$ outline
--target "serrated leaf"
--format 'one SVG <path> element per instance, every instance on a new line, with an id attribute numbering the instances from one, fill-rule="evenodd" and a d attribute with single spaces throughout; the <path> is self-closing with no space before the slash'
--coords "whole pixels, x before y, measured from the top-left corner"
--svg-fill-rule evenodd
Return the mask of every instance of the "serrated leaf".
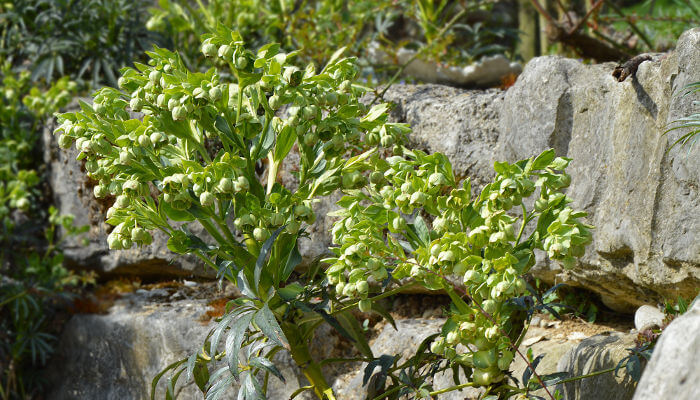
<path id="1" fill-rule="evenodd" d="M 288 341 L 267 303 L 265 303 L 261 309 L 255 314 L 254 320 L 256 324 L 260 329 L 264 335 L 280 346 L 289 349 Z"/>
<path id="2" fill-rule="evenodd" d="M 249 365 L 269 372 L 275 376 L 279 379 L 284 383 L 287 383 L 284 377 L 277 367 L 267 358 L 261 357 L 254 357 L 249 360 Z"/>
<path id="3" fill-rule="evenodd" d="M 373 353 L 369 344 L 359 323 L 355 317 L 347 311 L 345 311 L 336 314 L 336 317 L 340 323 L 347 331 L 353 340 L 356 347 L 365 357 L 374 358 Z"/>
<path id="4" fill-rule="evenodd" d="M 239 376 L 238 364 L 239 352 L 249 326 L 254 314 L 251 312 L 242 315 L 232 324 L 232 328 L 227 338 L 225 345 L 226 359 L 230 373 L 238 380 Z"/>
<path id="5" fill-rule="evenodd" d="M 298 249 L 298 245 L 296 242 L 291 251 L 283 269 L 282 272 L 278 278 L 280 282 L 286 282 L 289 277 L 295 269 L 302 261 L 302 257 Z"/>
<path id="6" fill-rule="evenodd" d="M 258 257 L 256 261 L 254 272 L 254 288 L 256 292 L 258 290 L 263 270 L 272 247 L 272 245 L 284 228 L 285 227 L 280 227 L 264 242 Z"/>

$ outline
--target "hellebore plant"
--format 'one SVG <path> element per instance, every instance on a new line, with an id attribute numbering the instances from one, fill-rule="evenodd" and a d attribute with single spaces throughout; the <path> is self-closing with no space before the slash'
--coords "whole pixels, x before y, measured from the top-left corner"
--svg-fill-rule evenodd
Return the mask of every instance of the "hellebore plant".
<path id="1" fill-rule="evenodd" d="M 398 279 L 409 277 L 430 290 L 445 290 L 453 300 L 453 314 L 430 346 L 434 354 L 410 366 L 414 371 L 436 361 L 467 368 L 474 385 L 497 386 L 513 358 L 512 350 L 524 328 L 523 320 L 515 321 L 517 298 L 526 291 L 523 276 L 534 263 L 534 249 L 545 249 L 550 257 L 570 266 L 590 240 L 589 228 L 578 220 L 585 214 L 573 211 L 561 191 L 571 180 L 563 171 L 569 161 L 548 151 L 536 158 L 514 164 L 496 163 L 497 178 L 474 200 L 468 183 L 458 186 L 446 157 L 407 150 L 401 144 L 409 127 L 387 122 L 387 104 L 368 107 L 358 101 L 365 89 L 352 83 L 359 72 L 352 58 L 343 58 L 341 48 L 319 73 L 312 64 L 302 70 L 294 65 L 295 53 L 281 53 L 277 45 L 265 45 L 255 53 L 245 48 L 239 34 L 220 27 L 215 34 L 205 35 L 201 53 L 223 67 L 200 73 L 188 71 L 177 54 L 156 47 L 148 64 L 124 69 L 117 88 L 99 89 L 92 105 L 81 103 L 81 111 L 60 115 L 59 144 L 63 147 L 77 146 L 89 176 L 95 180 L 94 196 L 114 200 L 106 219 L 114 227 L 107 240 L 112 250 L 151 244 L 151 231 L 159 230 L 169 235 L 168 248 L 179 254 L 194 254 L 241 290 L 243 296 L 230 302 L 200 351 L 167 367 L 153 381 L 152 398 L 160 378 L 170 370 L 166 398 L 175 398 L 175 384 L 183 372 L 211 399 L 217 399 L 236 381 L 240 382 L 239 399 L 265 398 L 270 374 L 285 380 L 271 359 L 279 351 L 286 348 L 311 385 L 296 391 L 312 390 L 318 398 L 334 399 L 333 392 L 308 346 L 318 325 L 327 323 L 352 341 L 370 371 L 382 365 L 381 397 L 403 395 L 415 389 L 400 377 L 407 365 L 397 365 L 398 358 L 375 357 L 352 310 L 374 311 L 392 320 L 376 301 L 406 289 Z M 330 265 L 324 274 L 317 264 L 300 273 L 294 271 L 302 259 L 296 244 L 316 218 L 313 202 L 339 189 L 345 192 L 333 231 L 335 257 L 324 260 Z M 293 183 L 285 187 L 278 176 L 282 162 L 292 154 L 299 160 Z M 187 225 L 197 220 L 209 237 L 196 237 Z M 446 281 L 448 274 L 463 277 L 467 291 Z M 531 211 L 522 204 L 539 187 L 539 197 Z M 209 364 L 226 364 L 210 375 Z M 383 392 L 387 377 L 396 388 Z M 458 354 L 458 343 L 472 346 Z M 522 208 L 521 214 L 508 212 L 513 206 Z M 136 119 L 128 111 L 143 113 Z"/>

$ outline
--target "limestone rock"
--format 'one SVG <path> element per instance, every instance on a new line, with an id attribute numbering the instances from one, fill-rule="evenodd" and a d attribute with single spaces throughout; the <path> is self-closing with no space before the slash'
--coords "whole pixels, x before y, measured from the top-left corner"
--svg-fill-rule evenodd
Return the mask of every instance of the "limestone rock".
<path id="1" fill-rule="evenodd" d="M 700 398 L 700 369 L 697 361 L 700 354 L 700 302 L 696 301 L 686 313 L 676 319 L 664 329 L 656 345 L 652 356 L 641 378 L 634 396 L 633 400 L 654 400 L 659 399 L 692 400 Z"/>
<path id="2" fill-rule="evenodd" d="M 554 264 L 540 263 L 534 273 L 548 280 L 572 283 L 598 292 L 610 307 L 627 311 L 645 303 L 653 303 L 661 297 L 693 296 L 700 281 L 700 243 L 696 240 L 700 229 L 700 196 L 697 191 L 700 180 L 700 147 L 669 150 L 669 144 L 681 132 L 663 136 L 667 124 L 687 112 L 692 97 L 672 97 L 688 83 L 700 80 L 700 70 L 694 67 L 700 59 L 700 28 L 685 33 L 679 40 L 677 50 L 641 64 L 635 78 L 619 83 L 611 75 L 613 64 L 589 65 L 558 57 L 542 57 L 531 60 L 516 83 L 506 94 L 501 114 L 501 134 L 494 158 L 510 161 L 530 157 L 552 146 L 559 155 L 573 158 L 569 171 L 573 182 L 567 193 L 575 201 L 574 206 L 589 211 L 588 221 L 596 226 L 593 243 L 577 268 L 569 272 Z"/>
<path id="3" fill-rule="evenodd" d="M 208 333 L 215 323 L 204 316 L 208 309 L 207 300 L 196 297 L 212 297 L 212 291 L 208 290 L 190 299 L 171 301 L 163 299 L 162 288 L 125 295 L 104 315 L 75 315 L 68 322 L 63 332 L 55 354 L 48 367 L 50 387 L 46 398 L 50 400 L 77 399 L 137 400 L 150 398 L 151 380 L 170 363 L 186 357 L 201 348 Z M 282 351 L 275 356 L 275 364 L 286 378 L 286 384 L 271 376 L 267 395 L 271 399 L 288 399 L 296 389 L 308 383 L 287 352 Z M 316 355 L 321 359 L 333 356 L 339 337 L 331 333 L 328 325 L 319 328 L 313 347 Z M 180 400 L 203 399 L 201 391 L 183 375 L 176 387 Z M 161 381 L 156 391 L 156 398 L 164 398 L 165 383 L 171 375 L 167 373 Z M 232 387 L 224 398 L 235 398 L 237 387 Z M 328 368 L 323 371 L 329 375 L 334 373 L 334 369 Z M 302 400 L 312 398 L 302 394 L 298 398 Z"/>
<path id="4" fill-rule="evenodd" d="M 401 48 L 396 52 L 395 60 L 382 50 L 376 41 L 369 44 L 368 54 L 373 63 L 382 64 L 396 62 L 399 66 L 408 63 L 403 74 L 427 82 L 472 87 L 487 87 L 500 84 L 502 79 L 507 76 L 519 74 L 522 70 L 520 63 L 512 62 L 502 55 L 497 54 L 483 57 L 477 61 L 467 66 L 445 65 L 434 61 L 417 58 L 411 60 L 416 54 L 416 50 Z"/>
<path id="5" fill-rule="evenodd" d="M 639 307 L 635 313 L 635 329 L 640 332 L 649 329 L 656 327 L 661 327 L 665 318 L 665 314 L 653 306 L 645 305 Z"/>
<path id="6" fill-rule="evenodd" d="M 627 349 L 634 347 L 634 342 L 636 335 L 630 334 L 614 333 L 612 334 L 601 334 L 583 340 L 560 359 L 557 367 L 558 371 L 567 372 L 571 378 L 616 367 L 620 361 L 629 354 Z M 562 394 L 564 399 L 589 400 L 622 400 L 631 399 L 635 388 L 635 381 L 622 370 L 617 375 L 611 372 L 555 386 Z"/>

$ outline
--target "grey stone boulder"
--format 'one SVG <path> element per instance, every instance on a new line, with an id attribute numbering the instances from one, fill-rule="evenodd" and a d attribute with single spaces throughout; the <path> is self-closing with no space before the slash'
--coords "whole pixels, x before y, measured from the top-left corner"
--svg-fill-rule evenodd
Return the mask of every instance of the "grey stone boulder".
<path id="1" fill-rule="evenodd" d="M 670 323 L 663 331 L 654 349 L 652 357 L 643 373 L 633 398 L 635 400 L 655 400 L 659 399 L 692 400 L 700 398 L 700 368 L 698 368 L 698 357 L 700 357 L 700 301 L 696 301 L 687 312 Z"/>
<path id="2" fill-rule="evenodd" d="M 549 281 L 565 282 L 590 289 L 600 294 L 604 302 L 615 309 L 631 312 L 638 306 L 658 302 L 662 297 L 694 296 L 700 283 L 700 242 L 696 239 L 700 233 L 700 147 L 670 149 L 670 144 L 682 132 L 663 134 L 670 122 L 689 113 L 692 96 L 676 96 L 688 83 L 700 80 L 700 28 L 683 33 L 675 51 L 661 55 L 641 64 L 635 77 L 619 83 L 611 76 L 614 64 L 585 65 L 577 61 L 558 57 L 540 57 L 532 60 L 512 88 L 507 91 L 500 116 L 500 134 L 493 160 L 513 161 L 533 156 L 550 147 L 573 160 L 569 169 L 573 181 L 567 195 L 574 199 L 574 206 L 589 212 L 588 221 L 595 226 L 592 242 L 578 266 L 571 271 L 563 271 L 558 264 L 540 262 L 533 274 Z"/>
<path id="3" fill-rule="evenodd" d="M 496 89 L 482 90 L 465 90 L 439 85 L 394 85 L 385 93 L 384 100 L 394 105 L 391 116 L 394 121 L 408 123 L 414 131 L 408 137 L 409 147 L 445 154 L 451 161 L 455 175 L 461 178 L 471 177 L 476 186 L 484 186 L 493 175 L 493 150 L 499 138 L 499 114 L 503 106 L 504 92 Z"/>
<path id="4" fill-rule="evenodd" d="M 571 377 L 581 376 L 616 367 L 621 360 L 628 356 L 628 349 L 633 348 L 636 335 L 630 334 L 612 333 L 610 334 L 600 334 L 583 340 L 564 355 L 559 361 L 557 369 L 560 372 L 566 372 Z M 556 385 L 564 399 L 575 400 L 627 400 L 632 398 L 635 390 L 635 381 L 622 368 L 617 374 L 610 372 L 562 384 Z"/>
<path id="5" fill-rule="evenodd" d="M 189 356 L 200 349 L 207 335 L 216 323 L 205 314 L 211 310 L 205 297 L 229 297 L 231 291 L 224 293 L 215 291 L 213 284 L 200 284 L 194 295 L 192 290 L 171 293 L 163 289 L 143 290 L 122 296 L 109 310 L 107 314 L 77 314 L 69 320 L 61 336 L 55 353 L 47 368 L 49 381 L 47 399 L 52 400 L 85 399 L 125 400 L 140 400 L 149 398 L 152 379 L 171 363 Z M 288 399 L 295 390 L 309 384 L 286 350 L 275 354 L 274 362 L 285 378 L 286 384 L 274 377 L 270 377 L 268 389 L 268 399 Z M 313 344 L 314 355 L 321 359 L 339 355 L 339 337 L 330 333 L 330 327 L 326 325 L 319 328 Z M 188 382 L 184 373 L 175 388 L 180 400 L 202 399 L 203 395 L 193 382 Z M 164 398 L 167 379 L 173 374 L 167 372 L 160 381 L 156 391 L 156 398 Z M 238 388 L 234 384 L 223 398 L 235 398 Z M 332 366 L 323 371 L 328 375 L 336 373 Z M 306 393 L 296 398 L 303 400 L 313 398 Z M 171 300 L 176 297 L 184 299 Z"/>

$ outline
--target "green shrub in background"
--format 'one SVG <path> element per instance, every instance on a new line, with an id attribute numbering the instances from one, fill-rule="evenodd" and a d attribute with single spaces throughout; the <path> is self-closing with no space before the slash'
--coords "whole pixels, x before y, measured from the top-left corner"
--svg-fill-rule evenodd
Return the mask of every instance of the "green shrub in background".
<path id="1" fill-rule="evenodd" d="M 0 58 L 0 361 L 1 379 L 0 384 L 0 396 L 3 400 L 31 398 L 40 393 L 41 383 L 37 372 L 43 365 L 52 349 L 54 337 L 53 312 L 57 300 L 66 296 L 64 289 L 74 284 L 78 278 L 64 269 L 62 255 L 57 247 L 56 228 L 61 225 L 66 235 L 74 235 L 82 231 L 72 227 L 72 217 L 59 216 L 55 209 L 46 209 L 46 195 L 40 185 L 42 177 L 39 141 L 44 124 L 51 115 L 70 101 L 76 90 L 76 84 L 65 77 L 45 86 L 38 86 L 31 81 L 31 74 L 28 70 L 14 71 L 11 63 Z"/>
<path id="2" fill-rule="evenodd" d="M 441 154 L 427 155 L 401 146 L 407 126 L 387 123 L 387 105 L 365 106 L 357 100 L 364 90 L 352 83 L 359 73 L 353 58 L 342 58 L 341 48 L 319 72 L 312 63 L 301 69 L 294 64 L 298 53 L 283 53 L 279 45 L 265 45 L 256 52 L 249 51 L 238 34 L 220 26 L 215 35 L 205 35 L 200 51 L 219 66 L 204 73 L 188 71 L 178 54 L 159 48 L 149 53 L 150 62 L 125 70 L 119 80 L 122 91 L 106 87 L 97 92 L 93 104 L 81 103 L 81 111 L 60 115 L 59 144 L 63 147 L 77 146 L 89 176 L 99 182 L 94 189 L 96 197 L 117 196 L 106 221 L 115 227 L 107 240 L 112 250 L 151 244 L 151 230 L 158 229 L 169 235 L 168 248 L 180 254 L 194 254 L 239 288 L 243 296 L 231 302 L 200 351 L 171 365 L 154 379 L 152 397 L 159 379 L 171 371 L 166 398 L 174 397 L 176 380 L 185 372 L 210 399 L 217 399 L 236 381 L 241 382 L 239 398 L 264 398 L 270 375 L 285 380 L 272 360 L 277 351 L 287 349 L 310 383 L 309 389 L 319 398 L 335 398 L 319 364 L 311 358 L 309 343 L 319 325 L 327 322 L 354 343 L 361 360 L 369 362 L 369 374 L 377 364 L 390 387 L 384 397 L 395 398 L 405 394 L 436 395 L 425 375 L 451 368 L 464 370 L 469 381 L 439 392 L 445 392 L 467 386 L 483 386 L 498 394 L 524 393 L 544 381 L 532 371 L 521 389 L 502 384 L 534 305 L 526 303 L 523 276 L 534 263 L 533 249 L 542 249 L 569 268 L 590 240 L 589 227 L 578 220 L 586 214 L 571 209 L 561 190 L 569 185 L 570 177 L 563 172 L 570 160 L 555 157 L 553 150 L 515 164 L 495 163 L 497 177 L 473 200 L 469 183 L 456 183 L 449 161 Z M 409 288 L 398 280 L 408 277 L 429 290 L 446 290 L 453 302 L 449 322 L 404 365 L 386 355 L 375 357 L 352 310 L 374 311 L 392 320 L 376 301 Z M 316 217 L 312 203 L 338 189 L 345 193 L 332 235 L 338 246 L 326 272 L 318 265 L 301 274 L 294 272 L 301 259 L 297 244 Z M 294 183 L 288 188 L 278 182 L 279 167 L 293 149 L 300 155 Z M 187 226 L 197 220 L 211 238 L 196 237 Z M 523 198 L 539 194 L 532 211 L 523 206 Z M 467 291 L 448 282 L 448 274 L 463 280 Z M 475 345 L 477 350 L 457 353 L 458 343 Z M 143 120 L 131 119 L 127 110 L 143 112 Z M 514 206 L 523 213 L 509 212 Z"/>
<path id="3" fill-rule="evenodd" d="M 115 85 L 119 69 L 141 58 L 145 49 L 150 49 L 159 37 L 145 28 L 149 2 L 128 0 L 17 0 L 0 4 L 0 55 L 17 66 L 31 70 L 32 80 L 43 79 L 48 83 L 65 74 L 78 81 L 87 81 L 94 86 L 103 83 Z"/>
<path id="4" fill-rule="evenodd" d="M 0 217 L 4 237 L 12 228 L 12 223 L 8 216 L 13 209 L 28 211 L 33 207 L 36 212 L 39 193 L 34 189 L 40 180 L 37 171 L 38 164 L 41 159 L 37 146 L 43 125 L 49 116 L 69 102 L 76 89 L 76 84 L 65 78 L 61 78 L 44 91 L 31 84 L 29 71 L 14 72 L 10 63 L 0 61 L 0 79 L 2 84 L 0 98 Z"/>
<path id="5" fill-rule="evenodd" d="M 0 397 L 4 400 L 34 398 L 41 394 L 44 384 L 40 371 L 53 351 L 59 329 L 56 319 L 56 313 L 69 300 L 73 297 L 70 290 L 79 286 L 94 282 L 94 277 L 90 274 L 77 275 L 65 268 L 63 264 L 63 255 L 59 248 L 61 242 L 67 238 L 85 232 L 89 227 L 74 227 L 72 216 L 61 216 L 55 208 L 50 207 L 47 226 L 42 231 L 43 237 L 31 237 L 22 241 L 15 237 L 0 237 L 0 243 L 3 247 L 0 260 L 0 369 L 2 373 L 0 384 Z M 61 239 L 58 236 L 58 228 L 62 229 Z"/>
<path id="6" fill-rule="evenodd" d="M 175 46 L 189 67 L 197 69 L 203 62 L 198 46 L 200 36 L 215 29 L 218 23 L 235 28 L 254 49 L 270 42 L 280 43 L 284 51 L 298 50 L 301 62 L 314 62 L 319 65 L 325 64 L 337 48 L 347 46 L 349 54 L 359 58 L 358 66 L 371 67 L 370 73 L 381 78 L 386 76 L 385 69 L 394 70 L 399 65 L 373 65 L 368 56 L 369 43 L 374 41 L 388 54 L 394 55 L 399 46 L 426 50 L 422 57 L 452 64 L 467 64 L 484 55 L 510 53 L 514 44 L 515 32 L 503 26 L 504 22 L 488 12 L 495 2 L 479 0 L 460 1 L 412 0 L 372 0 L 352 1 L 330 0 L 299 1 L 285 0 L 212 0 L 208 1 L 158 0 L 158 7 L 152 8 L 148 27 L 172 38 Z"/>

